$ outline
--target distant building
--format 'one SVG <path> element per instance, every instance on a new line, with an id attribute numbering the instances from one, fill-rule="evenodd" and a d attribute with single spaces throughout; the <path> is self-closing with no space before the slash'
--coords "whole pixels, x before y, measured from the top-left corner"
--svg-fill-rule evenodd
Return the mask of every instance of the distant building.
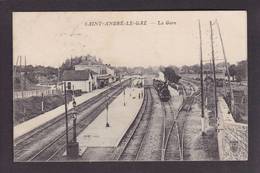
<path id="1" fill-rule="evenodd" d="M 97 78 L 97 84 L 98 88 L 102 88 L 106 86 L 110 83 L 114 81 L 112 81 L 112 76 L 109 74 L 106 74 L 102 75 L 98 75 Z"/>
<path id="2" fill-rule="evenodd" d="M 98 74 L 106 74 L 106 69 L 104 65 L 91 65 L 81 64 L 77 64 L 79 65 L 75 65 L 75 69 L 76 71 L 81 70 L 90 70 L 96 72 Z"/>
<path id="3" fill-rule="evenodd" d="M 94 76 L 96 73 L 92 71 L 88 70 L 66 70 L 68 71 L 64 71 L 63 76 L 63 81 L 67 83 L 66 84 L 68 90 L 80 90 L 83 92 L 91 92 L 95 87 L 96 89 L 97 81 L 95 81 L 95 77 Z"/>
<path id="4" fill-rule="evenodd" d="M 77 65 L 75 65 L 75 71 L 90 70 L 96 73 L 93 75 L 95 83 L 94 86 L 94 88 L 103 88 L 103 87 L 108 85 L 108 84 L 113 82 L 116 81 L 116 74 L 114 68 L 109 65 L 105 65 L 98 62 L 88 61 L 84 61 Z"/>
<path id="5" fill-rule="evenodd" d="M 102 64 L 95 64 L 91 62 L 87 61 L 82 61 L 84 62 L 79 63 L 81 64 L 75 65 L 75 69 L 76 71 L 81 70 L 90 70 L 96 72 L 98 74 L 106 74 L 106 67 Z"/>
<path id="6" fill-rule="evenodd" d="M 108 65 L 105 66 L 106 72 L 106 73 L 112 75 L 110 76 L 115 76 L 115 70 L 113 69 L 114 68 Z"/>

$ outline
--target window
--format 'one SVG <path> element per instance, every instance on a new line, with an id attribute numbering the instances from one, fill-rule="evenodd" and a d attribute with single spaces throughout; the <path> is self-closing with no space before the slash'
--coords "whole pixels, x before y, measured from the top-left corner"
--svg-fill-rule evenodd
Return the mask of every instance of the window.
<path id="1" fill-rule="evenodd" d="M 68 90 L 71 90 L 71 82 L 68 82 L 67 85 Z"/>

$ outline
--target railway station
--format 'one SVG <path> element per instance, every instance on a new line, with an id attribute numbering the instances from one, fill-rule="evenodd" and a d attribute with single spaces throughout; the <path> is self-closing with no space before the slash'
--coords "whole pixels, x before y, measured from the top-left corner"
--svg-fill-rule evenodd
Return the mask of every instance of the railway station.
<path id="1" fill-rule="evenodd" d="M 13 156 L 14 162 L 89 162 L 112 161 L 232 161 L 236 160 L 243 161 L 248 159 L 248 126 L 247 57 L 232 58 L 232 46 L 226 43 L 228 34 L 232 43 L 237 39 L 224 27 L 230 14 L 223 13 L 227 18 L 218 16 L 213 20 L 205 16 L 185 14 L 181 16 L 189 21 L 181 23 L 168 18 L 170 13 L 159 13 L 163 20 L 153 21 L 155 14 L 148 12 L 144 25 L 138 21 L 135 13 L 131 13 L 126 21 L 120 19 L 122 11 L 111 14 L 100 12 L 100 21 L 92 21 L 97 14 L 87 13 L 82 15 L 91 20 L 82 22 L 76 27 L 57 14 L 60 21 L 56 21 L 52 14 L 43 14 L 42 18 L 51 20 L 49 37 L 45 35 L 46 39 L 55 39 L 56 48 L 49 52 L 50 57 L 57 55 L 56 59 L 48 58 L 42 61 L 48 65 L 34 65 L 32 55 L 21 52 L 15 53 L 13 68 Z M 29 16 L 21 13 L 14 22 L 14 26 L 25 27 L 22 22 L 31 20 Z M 31 33 L 14 32 L 19 44 L 25 49 L 27 45 L 20 41 Z M 120 20 L 113 20 L 114 25 L 105 25 L 109 15 L 117 16 Z M 76 15 L 64 14 L 72 21 L 84 20 Z M 59 24 L 67 27 L 64 31 L 52 30 Z M 48 59 L 52 59 L 56 64 L 52 66 Z M 122 40 L 126 41 L 130 44 L 125 47 Z M 40 27 L 41 20 L 34 26 Z M 110 31 L 114 37 L 107 35 Z M 162 21 L 170 21 L 164 25 Z M 181 39 L 174 38 L 177 34 Z M 242 26 L 238 31 L 243 32 Z M 131 21 L 131 25 L 124 26 Z M 238 13 L 240 17 L 245 15 Z"/>

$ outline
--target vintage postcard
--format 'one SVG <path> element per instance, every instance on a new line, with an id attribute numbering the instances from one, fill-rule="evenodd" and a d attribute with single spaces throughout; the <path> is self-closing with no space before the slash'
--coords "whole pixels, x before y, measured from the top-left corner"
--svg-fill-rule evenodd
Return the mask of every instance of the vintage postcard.
<path id="1" fill-rule="evenodd" d="M 85 12 L 12 12 L 13 28 L 13 156 L 14 162 L 72 162 L 107 161 L 219 161 L 248 160 L 248 85 L 247 62 L 247 11 L 143 11 Z"/>

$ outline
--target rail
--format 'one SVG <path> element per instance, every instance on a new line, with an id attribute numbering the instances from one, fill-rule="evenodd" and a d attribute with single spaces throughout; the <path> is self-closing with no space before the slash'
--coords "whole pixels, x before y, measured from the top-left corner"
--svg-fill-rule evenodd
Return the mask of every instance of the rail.
<path id="1" fill-rule="evenodd" d="M 24 146 L 29 145 L 31 144 L 26 142 L 35 135 L 37 135 L 52 126 L 55 125 L 62 120 L 64 120 L 64 116 L 59 116 L 59 118 L 58 118 L 46 125 L 39 129 L 36 129 L 36 132 L 34 132 L 28 135 L 26 135 L 21 138 L 15 143 L 14 150 L 18 149 L 19 152 L 19 148 L 24 148 Z M 35 160 L 45 151 L 56 143 L 65 136 L 65 132 L 63 132 L 63 133 L 54 138 L 55 139 L 35 154 L 31 154 L 34 156 L 30 156 L 29 159 L 26 159 L 27 161 L 31 161 Z M 103 95 L 107 94 L 111 91 L 106 90 L 108 91 L 104 92 L 90 100 L 86 102 L 79 107 L 80 111 L 80 112 L 84 110 L 85 110 L 86 106 L 89 105 L 93 104 L 99 100 L 103 102 L 99 105 L 105 105 L 106 99 L 104 99 L 104 101 L 101 100 Z M 91 115 L 96 114 L 97 114 L 102 111 L 105 107 L 103 106 L 98 106 L 90 112 L 88 116 L 83 117 L 80 122 L 77 123 L 80 124 L 76 127 L 84 127 L 86 122 L 83 120 L 87 120 L 86 121 L 90 119 Z M 109 90 L 115 89 L 113 95 L 117 95 L 121 93 L 124 89 L 120 87 L 122 85 L 117 85 L 112 87 Z M 24 153 L 13 153 L 16 155 L 21 155 L 19 156 L 15 156 L 15 160 L 26 160 L 22 158 L 24 158 L 26 154 L 26 152 Z M 55 156 L 55 152 L 57 154 L 63 147 L 64 149 L 64 145 L 57 150 L 48 158 L 45 160 L 50 160 Z M 116 98 L 114 97 L 110 97 L 110 102 Z M 70 126 L 69 131 L 71 131 L 72 127 L 71 128 Z M 76 131 L 79 132 L 82 128 Z"/>
<path id="2" fill-rule="evenodd" d="M 135 125 L 134 128 L 130 134 L 130 135 L 123 146 L 123 147 L 118 156 L 114 156 L 115 160 L 122 160 L 123 155 L 125 152 L 130 143 L 130 142 L 134 137 L 134 136 L 137 132 L 138 128 L 141 128 L 140 125 L 142 121 L 143 121 L 145 117 L 143 116 L 149 112 L 149 109 L 147 109 L 149 105 L 149 98 L 151 102 L 150 104 L 152 104 L 151 90 L 148 86 L 145 90 L 144 99 L 141 108 L 140 108 L 136 117 L 134 121 L 132 122 L 136 124 Z M 145 126 L 142 135 L 141 133 L 141 138 L 139 142 L 140 144 L 136 151 L 135 152 L 134 156 L 136 161 L 138 159 L 143 146 L 143 142 L 146 134 L 148 130 L 147 131 L 149 125 L 150 119 L 150 117 L 148 117 L 146 126 Z M 132 126 L 131 124 L 130 128 Z"/>

